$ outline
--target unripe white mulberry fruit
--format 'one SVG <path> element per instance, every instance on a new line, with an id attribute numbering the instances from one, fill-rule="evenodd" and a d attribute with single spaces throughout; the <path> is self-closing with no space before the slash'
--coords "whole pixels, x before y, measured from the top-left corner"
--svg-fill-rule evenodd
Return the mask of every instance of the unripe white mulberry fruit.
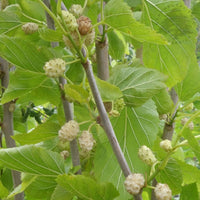
<path id="1" fill-rule="evenodd" d="M 79 125 L 76 121 L 72 120 L 70 121 L 69 121 L 63 125 L 59 131 L 59 139 L 64 142 L 69 141 L 71 141 L 75 139 L 76 138 L 79 131 Z"/>
<path id="2" fill-rule="evenodd" d="M 78 25 L 76 19 L 74 15 L 67 11 L 63 10 L 62 13 L 62 14 L 64 21 L 66 24 L 69 30 L 70 31 L 74 31 L 77 27 L 78 29 Z"/>
<path id="3" fill-rule="evenodd" d="M 111 110 L 109 113 L 110 116 L 115 117 L 119 117 L 120 115 L 120 113 L 116 110 Z"/>
<path id="4" fill-rule="evenodd" d="M 78 46 L 80 45 L 80 41 L 78 33 L 75 31 L 74 31 L 70 33 L 71 36 L 77 47 Z M 67 36 L 63 36 L 63 40 L 67 48 L 72 49 L 74 48 L 73 45 Z"/>
<path id="5" fill-rule="evenodd" d="M 188 124 L 188 128 L 191 130 L 195 129 L 194 128 L 194 123 L 192 121 Z M 189 119 L 185 117 L 186 118 L 181 119 L 181 124 L 184 125 L 187 123 Z"/>
<path id="6" fill-rule="evenodd" d="M 163 184 L 159 183 L 155 186 L 157 187 L 154 189 L 155 195 L 157 200 L 171 200 L 172 198 L 172 193 L 168 185 L 167 184 Z"/>
<path id="7" fill-rule="evenodd" d="M 160 142 L 160 147 L 166 151 L 167 152 L 171 151 L 172 149 L 172 145 L 170 140 L 166 139 Z"/>
<path id="8" fill-rule="evenodd" d="M 186 124 L 189 119 L 185 117 L 186 118 L 182 118 L 181 120 L 181 124 L 184 125 Z"/>
<path id="9" fill-rule="evenodd" d="M 125 105 L 124 99 L 122 98 L 118 99 L 114 102 L 114 109 L 119 111 L 119 112 L 123 110 Z"/>
<path id="10" fill-rule="evenodd" d="M 69 10 L 69 12 L 73 14 L 74 16 L 78 18 L 79 17 L 80 17 L 83 11 L 83 9 L 81 5 L 77 4 L 73 4 Z"/>
<path id="11" fill-rule="evenodd" d="M 188 125 L 189 129 L 192 130 L 194 129 L 194 124 L 192 120 Z"/>
<path id="12" fill-rule="evenodd" d="M 89 33 L 92 26 L 90 18 L 89 18 L 85 16 L 82 16 L 78 18 L 77 21 L 78 25 L 78 29 L 81 35 L 85 35 Z"/>
<path id="13" fill-rule="evenodd" d="M 144 186 L 145 182 L 144 176 L 142 174 L 138 173 L 134 173 L 129 175 L 126 177 L 125 183 L 124 181 L 125 188 L 127 191 L 128 192 L 133 195 L 135 195 L 139 193 L 140 191 Z"/>
<path id="14" fill-rule="evenodd" d="M 27 23 L 22 26 L 22 30 L 23 30 L 25 34 L 32 34 L 38 30 L 38 25 L 35 23 L 30 22 L 28 23 Z"/>
<path id="15" fill-rule="evenodd" d="M 150 165 L 150 166 L 154 164 L 157 160 L 155 157 L 155 156 L 151 150 L 151 149 L 144 145 L 142 146 L 141 146 L 138 152 L 138 155 L 141 160 L 148 165 Z"/>
<path id="16" fill-rule="evenodd" d="M 163 114 L 159 116 L 160 121 L 161 120 L 165 120 L 166 121 L 168 117 L 167 114 Z"/>
<path id="17" fill-rule="evenodd" d="M 94 29 L 86 35 L 85 41 L 85 45 L 88 46 L 92 44 L 95 40 L 95 30 Z"/>
<path id="18" fill-rule="evenodd" d="M 44 67 L 43 69 L 45 70 L 45 74 L 50 77 L 55 78 L 63 75 L 65 71 L 66 68 L 65 67 L 66 64 L 65 61 L 59 58 L 51 60 L 47 62 L 46 62 Z"/>
<path id="19" fill-rule="evenodd" d="M 81 148 L 84 152 L 88 152 L 91 151 L 95 143 L 95 141 L 92 134 L 88 131 L 83 131 L 80 137 L 79 138 L 79 143 Z"/>
<path id="20" fill-rule="evenodd" d="M 68 157 L 69 157 L 69 152 L 67 150 L 63 150 L 65 151 L 60 152 L 60 154 L 64 160 Z"/>

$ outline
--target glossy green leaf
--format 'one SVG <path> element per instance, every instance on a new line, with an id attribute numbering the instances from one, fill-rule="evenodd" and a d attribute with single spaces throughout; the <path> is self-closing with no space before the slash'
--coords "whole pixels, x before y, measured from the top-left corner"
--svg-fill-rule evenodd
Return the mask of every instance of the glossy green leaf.
<path id="1" fill-rule="evenodd" d="M 21 103 L 25 101 L 29 102 L 30 101 L 36 101 L 36 103 L 43 103 L 50 102 L 56 105 L 59 103 L 60 96 L 59 89 L 53 79 L 49 79 L 45 74 L 37 72 L 33 72 L 19 69 L 11 73 L 10 82 L 10 83 L 1 100 L 1 103 L 5 103 L 17 98 L 19 98 L 19 103 L 21 100 Z M 40 97 L 42 96 L 43 98 Z"/>
<path id="2" fill-rule="evenodd" d="M 192 133 L 192 131 L 188 128 L 186 128 L 183 133 L 184 138 L 187 140 L 189 145 L 191 149 L 195 154 L 198 160 L 200 161 L 200 147 L 199 142 L 194 136 Z"/>
<path id="3" fill-rule="evenodd" d="M 125 52 L 126 48 L 126 44 L 124 40 L 122 35 L 121 35 L 115 31 L 111 31 L 113 32 L 108 32 L 108 36 L 109 46 L 109 56 L 110 54 L 112 58 L 118 60 L 123 59 L 124 57 Z"/>
<path id="4" fill-rule="evenodd" d="M 180 83 L 179 82 L 175 88 L 177 92 L 178 96 L 180 100 L 185 101 L 191 98 L 196 94 L 194 93 L 200 92 L 200 84 L 199 80 L 200 74 L 200 69 L 197 62 L 197 61 L 195 57 L 190 64 L 189 67 L 188 72 L 184 80 Z"/>
<path id="5" fill-rule="evenodd" d="M 152 97 L 152 98 L 156 105 L 158 113 L 161 114 L 165 114 L 169 112 L 170 112 L 173 107 L 173 103 L 169 94 L 167 90 L 165 89 L 161 89 L 163 90 L 159 90 L 161 91 Z"/>
<path id="6" fill-rule="evenodd" d="M 94 179 L 81 175 L 59 175 L 57 179 L 58 184 L 60 185 L 68 191 L 75 196 L 77 196 L 83 200 L 89 200 L 87 199 L 94 200 L 111 200 L 118 196 L 118 193 L 114 186 L 110 183 L 103 183 L 101 184 L 94 181 Z"/>
<path id="7" fill-rule="evenodd" d="M 13 136 L 14 140 L 18 142 L 22 145 L 27 144 L 34 144 L 50 139 L 58 136 L 58 132 L 60 128 L 60 127 L 59 123 L 57 119 L 57 115 L 52 115 L 47 121 L 40 125 L 39 125 L 29 133 L 18 134 Z"/>
<path id="8" fill-rule="evenodd" d="M 97 85 L 103 101 L 112 101 L 117 99 L 123 96 L 123 95 L 120 89 L 115 85 L 100 79 L 96 77 L 95 77 Z"/>
<path id="9" fill-rule="evenodd" d="M 160 73 L 157 71 L 149 69 L 142 67 L 125 67 L 120 69 L 116 69 L 110 78 L 109 81 L 113 84 L 120 88 L 123 93 L 124 97 L 125 103 L 130 106 L 139 106 L 141 105 L 151 98 L 156 94 L 160 92 L 160 90 L 166 87 L 164 83 L 162 82 L 165 80 L 165 76 Z"/>
<path id="10" fill-rule="evenodd" d="M 57 175 L 65 173 L 64 165 L 64 161 L 61 156 L 57 153 L 50 151 L 46 150 L 42 148 L 30 145 L 25 145 L 27 146 L 15 147 L 16 148 L 2 149 L 0 151 L 0 164 L 10 169 L 12 169 L 23 172 L 29 173 L 33 175 L 48 176 L 57 176 Z"/>
<path id="11" fill-rule="evenodd" d="M 51 200 L 72 200 L 73 196 L 74 195 L 72 195 L 64 188 L 59 185 L 57 185 L 51 197 Z"/>
<path id="12" fill-rule="evenodd" d="M 181 173 L 179 164 L 174 159 L 170 159 L 167 164 L 165 168 L 162 170 L 161 171 L 156 177 L 157 182 L 159 182 L 168 184 L 168 185 L 172 191 L 173 194 L 177 194 L 180 193 L 181 189 L 181 185 L 183 180 L 182 175 Z"/>
<path id="13" fill-rule="evenodd" d="M 159 44 L 167 44 L 166 40 L 165 39 L 162 35 L 155 32 L 155 31 L 141 23 L 136 21 L 133 17 L 133 14 L 130 8 L 126 3 L 121 0 L 110 0 L 106 5 L 104 11 L 104 22 L 111 27 L 119 31 L 124 34 L 133 38 L 141 42 L 147 42 Z"/>
<path id="14" fill-rule="evenodd" d="M 190 200 L 188 199 L 195 200 L 199 200 L 199 194 L 198 192 L 196 183 L 191 183 L 193 184 L 186 185 L 182 187 L 181 195 L 180 196 L 180 200 Z"/>
<path id="15" fill-rule="evenodd" d="M 46 41 L 53 42 L 58 42 L 63 41 L 63 33 L 61 31 L 57 30 L 56 31 L 51 29 L 46 28 L 42 28 L 38 30 L 39 33 L 41 38 Z"/>
<path id="16" fill-rule="evenodd" d="M 152 147 L 157 135 L 158 131 L 159 124 L 159 120 L 154 103 L 150 100 L 144 104 L 140 107 L 135 108 L 131 107 L 126 107 L 121 113 L 119 117 L 112 120 L 112 124 L 116 135 L 121 147 L 124 154 L 132 172 L 148 173 L 149 169 L 139 158 L 137 154 L 138 150 L 141 145 L 146 145 Z M 96 150 L 94 164 L 94 169 L 96 177 L 101 181 L 108 181 L 114 184 L 120 192 L 120 196 L 117 200 L 125 199 L 129 199 L 132 197 L 124 190 L 124 177 L 119 165 L 110 145 L 105 133 L 99 133 L 100 140 L 98 143 Z"/>
<path id="17" fill-rule="evenodd" d="M 88 91 L 85 90 L 81 85 L 77 85 L 65 84 L 64 86 L 64 90 L 66 99 L 70 102 L 87 103 L 88 101 L 89 95 Z"/>
<path id="18" fill-rule="evenodd" d="M 196 28 L 196 24 L 190 12 L 184 4 L 183 0 L 175 0 L 171 1 L 161 0 L 162 1 L 154 0 L 144 0 L 143 20 L 145 24 L 149 26 L 154 30 L 162 34 L 166 37 L 170 44 L 171 45 L 160 45 L 145 43 L 143 46 L 143 59 L 145 66 L 150 68 L 154 68 L 160 71 L 168 76 L 168 80 L 167 83 L 169 87 L 174 86 L 178 82 L 182 81 L 187 73 L 188 67 L 191 61 L 192 56 L 195 52 L 196 37 L 197 35 Z"/>

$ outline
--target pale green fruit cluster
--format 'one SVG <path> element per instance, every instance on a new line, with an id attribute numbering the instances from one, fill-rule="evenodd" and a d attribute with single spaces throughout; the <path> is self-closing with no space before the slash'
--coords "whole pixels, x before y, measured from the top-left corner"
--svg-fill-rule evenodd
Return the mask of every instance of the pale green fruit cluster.
<path id="1" fill-rule="evenodd" d="M 69 10 L 69 12 L 73 14 L 76 18 L 80 17 L 83 11 L 83 9 L 81 5 L 77 4 L 73 4 Z"/>
<path id="2" fill-rule="evenodd" d="M 66 69 L 65 66 L 66 65 L 65 61 L 59 58 L 55 59 L 53 59 L 45 63 L 45 66 L 42 68 L 45 70 L 45 74 L 50 77 L 55 78 L 59 77 L 63 75 Z"/>
<path id="3" fill-rule="evenodd" d="M 171 151 L 172 149 L 172 145 L 170 140 L 166 139 L 160 142 L 160 147 L 167 152 Z"/>
<path id="4" fill-rule="evenodd" d="M 58 136 L 59 134 L 59 139 L 64 142 L 70 141 L 74 140 L 77 136 L 79 131 L 79 125 L 76 121 L 72 120 L 69 121 L 63 125 L 59 131 Z"/>
<path id="5" fill-rule="evenodd" d="M 68 11 L 63 10 L 62 13 L 63 18 L 65 23 L 69 30 L 70 31 L 74 31 L 77 27 L 78 29 L 78 26 L 75 16 Z"/>
<path id="6" fill-rule="evenodd" d="M 65 160 L 68 156 L 69 158 L 69 151 L 65 150 L 61 152 L 60 153 L 61 157 Z"/>
<path id="7" fill-rule="evenodd" d="M 157 187 L 154 189 L 155 195 L 157 200 L 171 200 L 172 198 L 172 192 L 168 185 L 167 184 L 163 184 L 159 183 L 155 186 Z"/>
<path id="8" fill-rule="evenodd" d="M 135 173 L 128 175 L 125 180 L 124 184 L 125 186 L 125 190 L 126 188 L 127 192 L 133 195 L 135 195 L 139 193 L 144 186 L 145 182 L 144 176 L 142 174 L 138 173 Z"/>
<path id="9" fill-rule="evenodd" d="M 138 152 L 138 155 L 141 160 L 148 165 L 152 166 L 157 160 L 155 157 L 155 156 L 151 150 L 151 149 L 144 145 L 142 146 L 141 146 Z"/>
<path id="10" fill-rule="evenodd" d="M 92 150 L 95 143 L 95 141 L 92 134 L 88 131 L 83 131 L 80 137 L 79 138 L 79 144 L 82 150 L 82 151 L 87 152 L 88 152 Z"/>
<path id="11" fill-rule="evenodd" d="M 38 30 L 38 25 L 36 23 L 30 22 L 28 23 L 27 23 L 22 26 L 22 30 L 23 30 L 25 34 L 32 34 Z"/>

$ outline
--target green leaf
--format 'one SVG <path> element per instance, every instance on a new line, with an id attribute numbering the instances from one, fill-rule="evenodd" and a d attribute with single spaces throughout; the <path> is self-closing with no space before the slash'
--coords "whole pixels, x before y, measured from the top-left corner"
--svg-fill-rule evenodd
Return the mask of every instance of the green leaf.
<path id="1" fill-rule="evenodd" d="M 16 14 L 12 12 L 4 11 L 0 11 L 0 34 L 6 34 L 15 29 L 16 29 L 21 26 L 21 24 L 20 20 Z"/>
<path id="2" fill-rule="evenodd" d="M 70 193 L 65 189 L 59 185 L 57 185 L 51 197 L 51 200 L 71 200 L 73 197 L 74 196 L 70 194 L 72 193 Z"/>
<path id="3" fill-rule="evenodd" d="M 49 176 L 57 176 L 57 175 L 65 173 L 64 165 L 64 161 L 61 156 L 57 153 L 50 151 L 46 150 L 42 148 L 30 145 L 31 146 L 25 145 L 27 146 L 15 147 L 16 148 L 2 149 L 0 151 L 0 164 L 10 169 L 11 169 L 32 174 L 32 175 Z"/>
<path id="4" fill-rule="evenodd" d="M 109 53 L 113 59 L 119 60 L 124 58 L 125 51 L 126 49 L 126 44 L 123 37 L 119 32 L 113 31 L 107 33 L 108 37 L 109 45 Z"/>
<path id="5" fill-rule="evenodd" d="M 156 176 L 156 180 L 159 182 L 168 184 L 168 185 L 172 191 L 173 194 L 177 194 L 180 193 L 181 189 L 181 185 L 183 181 L 182 175 L 181 173 L 179 164 L 174 159 L 170 159 L 167 164 L 165 168 Z"/>
<path id="6" fill-rule="evenodd" d="M 97 85 L 103 101 L 112 101 L 117 99 L 123 96 L 121 90 L 116 86 L 108 82 L 102 80 L 96 77 L 95 77 Z"/>
<path id="7" fill-rule="evenodd" d="M 69 79 L 75 84 L 81 84 L 84 77 L 84 70 L 80 62 L 76 62 L 76 63 L 71 64 L 69 69 L 68 71 L 67 69 L 66 76 L 71 78 Z"/>
<path id="8" fill-rule="evenodd" d="M 196 29 L 196 24 L 190 12 L 184 4 L 182 0 L 175 0 L 171 1 L 159 0 L 161 1 L 153 0 L 144 0 L 143 21 L 154 30 L 162 34 L 166 37 L 170 44 L 171 45 L 158 45 L 145 43 L 143 47 L 143 59 L 145 66 L 150 68 L 154 68 L 162 72 L 168 76 L 168 86 L 174 86 L 178 82 L 182 81 L 187 73 L 188 65 L 190 64 L 192 56 L 195 52 L 196 38 L 197 34 Z"/>
<path id="9" fill-rule="evenodd" d="M 140 107 L 135 108 L 131 107 L 126 107 L 121 113 L 119 117 L 112 120 L 112 124 L 116 135 L 119 142 L 122 150 L 130 167 L 131 172 L 148 173 L 149 169 L 139 158 L 137 154 L 138 150 L 140 146 L 145 145 L 152 147 L 157 135 L 158 131 L 159 124 L 159 120 L 154 103 L 150 100 L 144 104 Z M 131 197 L 126 191 L 124 187 L 124 177 L 111 147 L 105 133 L 100 133 L 99 138 L 100 136 L 96 150 L 94 162 L 94 169 L 96 177 L 101 181 L 108 181 L 114 184 L 120 192 L 120 197 L 116 200 L 126 199 L 130 199 Z"/>
<path id="10" fill-rule="evenodd" d="M 199 200 L 199 194 L 198 192 L 196 183 L 191 183 L 193 184 L 186 185 L 182 187 L 181 195 L 180 196 L 180 200 L 190 200 L 188 199 L 195 200 Z"/>
<path id="11" fill-rule="evenodd" d="M 192 8 L 192 13 L 199 21 L 200 19 L 200 2 L 198 2 L 195 4 L 194 5 Z"/>
<path id="12" fill-rule="evenodd" d="M 103 183 L 101 184 L 94 181 L 94 179 L 81 175 L 59 175 L 57 179 L 58 184 L 62 186 L 64 188 L 69 192 L 75 196 L 77 196 L 83 200 L 89 200 L 87 199 L 94 200 L 111 200 L 118 196 L 118 193 L 114 186 L 110 183 Z"/>
<path id="13" fill-rule="evenodd" d="M 47 121 L 40 125 L 39 125 L 33 130 L 29 133 L 19 134 L 13 136 L 14 140 L 18 142 L 22 145 L 27 144 L 34 144 L 50 139 L 58 136 L 58 132 L 60 128 L 60 127 L 59 123 L 57 119 L 57 115 L 52 115 Z"/>
<path id="14" fill-rule="evenodd" d="M 194 136 L 192 133 L 192 131 L 188 128 L 187 128 L 183 131 L 183 135 L 186 140 L 187 140 L 189 145 L 191 149 L 195 154 L 197 158 L 199 161 L 200 163 L 200 147 L 199 142 Z"/>
<path id="15" fill-rule="evenodd" d="M 42 28 L 38 30 L 39 33 L 41 38 L 46 41 L 53 42 L 51 41 L 56 42 L 62 42 L 63 40 L 63 34 L 62 32 L 58 30 L 54 30 L 46 28 Z"/>
<path id="16" fill-rule="evenodd" d="M 194 58 L 190 64 L 189 67 L 188 72 L 184 80 L 180 83 L 179 82 L 175 88 L 178 94 L 179 99 L 183 101 L 185 101 L 191 98 L 196 94 L 194 93 L 200 92 L 200 84 L 199 80 L 200 74 L 200 69 L 197 62 L 196 58 Z"/>
<path id="17" fill-rule="evenodd" d="M 200 171 L 197 167 L 184 163 L 186 162 L 178 161 L 177 159 L 178 165 L 179 163 L 180 168 L 183 178 L 183 183 L 186 184 L 190 184 L 195 182 L 197 183 L 198 191 L 200 191 Z"/>
<path id="18" fill-rule="evenodd" d="M 0 182 L 0 198 L 4 198 L 8 196 L 9 192 L 7 188 L 3 185 L 1 181 Z"/>
<path id="19" fill-rule="evenodd" d="M 59 104 L 60 95 L 59 90 L 54 80 L 47 77 L 45 74 L 36 72 L 27 71 L 19 69 L 18 69 L 12 73 L 11 72 L 10 83 L 4 94 L 2 100 L 1 98 L 1 103 L 5 103 L 10 101 L 16 98 L 20 98 L 18 102 L 21 103 L 32 101 L 35 101 L 36 104 L 50 102 L 56 105 Z M 40 97 L 42 96 L 43 98 Z"/>
<path id="20" fill-rule="evenodd" d="M 133 14 L 129 6 L 121 0 L 110 0 L 106 5 L 104 11 L 104 22 L 111 27 L 119 31 L 124 34 L 133 38 L 141 42 L 147 42 L 159 44 L 167 44 L 166 40 L 165 39 L 162 35 L 155 32 L 155 31 L 141 23 L 136 21 L 133 17 Z"/>
<path id="21" fill-rule="evenodd" d="M 124 97 L 125 103 L 130 106 L 139 106 L 141 105 L 151 98 L 156 94 L 160 92 L 160 90 L 166 87 L 164 83 L 162 82 L 166 79 L 165 78 L 162 74 L 157 71 L 149 69 L 142 67 L 125 67 L 120 69 L 116 69 L 110 78 L 109 81 L 113 84 L 120 88 L 123 93 Z"/>
<path id="22" fill-rule="evenodd" d="M 167 90 L 165 89 L 161 89 L 163 90 L 159 90 L 161 91 L 152 97 L 152 98 L 156 105 L 158 113 L 161 114 L 165 114 L 169 112 L 170 112 L 173 107 L 173 103 L 171 98 Z"/>
<path id="23" fill-rule="evenodd" d="M 8 198 L 11 198 L 18 194 L 22 192 L 24 192 L 25 189 L 32 183 L 33 183 L 34 180 L 35 182 L 36 176 L 32 176 L 26 175 L 22 177 L 22 183 L 15 188 L 9 195 Z"/>
<path id="24" fill-rule="evenodd" d="M 43 67 L 45 63 L 45 62 L 49 60 L 49 58 L 37 49 L 35 45 L 27 41 L 20 38 L 12 38 L 5 36 L 0 36 L 0 55 L 14 65 L 24 69 L 36 72 L 44 72 Z"/>
<path id="25" fill-rule="evenodd" d="M 88 101 L 89 95 L 88 91 L 85 90 L 81 85 L 77 85 L 65 84 L 64 87 L 65 96 L 68 101 L 78 102 L 82 104 L 83 103 L 87 103 Z"/>
<path id="26" fill-rule="evenodd" d="M 44 20 L 45 22 L 45 14 L 44 10 L 40 4 L 39 2 L 31 0 L 17 0 L 17 2 L 21 7 L 24 13 L 31 17 L 39 20 Z"/>
<path id="27" fill-rule="evenodd" d="M 25 196 L 26 194 L 27 199 L 36 200 L 40 199 L 41 200 L 49 200 L 56 187 L 57 184 L 55 180 L 55 177 L 46 177 L 40 176 L 36 178 L 35 181 L 28 186 L 25 191 Z M 58 200 L 60 200 L 59 198 Z M 30 177 L 31 179 L 31 176 Z"/>

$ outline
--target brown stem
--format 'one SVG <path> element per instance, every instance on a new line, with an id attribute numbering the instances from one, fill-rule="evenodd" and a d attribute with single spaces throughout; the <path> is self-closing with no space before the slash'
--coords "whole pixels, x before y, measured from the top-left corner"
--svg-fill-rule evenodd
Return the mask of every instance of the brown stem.
<path id="1" fill-rule="evenodd" d="M 101 123 L 106 133 L 111 145 L 114 152 L 119 163 L 123 173 L 126 178 L 131 172 L 124 156 L 121 149 L 114 132 L 113 128 L 109 119 L 103 103 L 93 74 L 91 65 L 89 61 L 87 59 L 86 63 L 82 64 L 85 70 L 90 86 L 96 104 L 99 112 Z"/>
<path id="2" fill-rule="evenodd" d="M 75 140 L 71 141 L 70 144 L 70 149 L 71 153 L 72 161 L 74 167 L 79 166 L 80 166 L 80 160 L 78 146 L 76 138 Z M 65 115 L 66 122 L 72 120 L 73 120 L 73 112 L 71 104 L 66 100 L 64 96 L 61 96 L 63 107 Z M 50 29 L 55 29 L 54 21 L 53 20 L 47 12 L 46 14 L 47 24 Z M 59 80 L 60 84 L 64 87 L 65 84 L 67 84 L 66 80 L 62 77 L 60 77 Z M 50 6 L 49 0 L 44 0 L 44 3 L 49 7 L 47 8 L 51 9 L 51 4 Z M 57 42 L 53 42 L 51 43 L 52 47 L 55 47 L 59 45 Z M 77 174 L 81 174 L 81 170 L 80 169 L 77 173 Z M 63 7 L 61 8 L 65 8 L 65 9 L 67 8 Z"/>
<path id="3" fill-rule="evenodd" d="M 191 0 L 184 0 L 185 5 L 189 8 L 191 7 Z"/>
<path id="4" fill-rule="evenodd" d="M 143 47 L 138 48 L 140 49 L 136 49 L 136 58 L 140 59 L 140 63 L 143 64 Z"/>
<path id="5" fill-rule="evenodd" d="M 107 80 L 109 77 L 109 65 L 108 46 L 108 42 L 107 35 L 103 32 L 105 31 L 104 29 L 106 28 L 104 24 L 104 28 L 101 24 L 98 28 L 101 35 L 100 38 L 104 37 L 104 40 L 96 41 L 95 45 L 96 47 L 96 51 L 97 69 L 97 74 L 99 78 L 103 80 Z M 102 20 L 101 19 L 101 15 L 98 15 L 98 21 Z"/>
<path id="6" fill-rule="evenodd" d="M 3 105 L 3 116 L 2 131 L 5 137 L 6 144 L 7 148 L 17 147 L 16 146 L 15 141 L 10 137 L 13 136 L 14 132 L 13 121 L 13 112 L 10 112 L 10 107 L 13 102 L 9 102 L 4 104 Z M 2 93 L 8 87 L 9 83 L 9 64 L 7 61 L 0 57 L 0 63 L 2 75 L 1 79 L 2 89 L 3 87 Z M 21 176 L 20 172 L 19 172 L 12 170 L 12 175 L 14 186 L 15 187 L 17 187 L 20 183 L 21 185 Z M 15 195 L 15 200 L 23 200 L 24 198 L 24 194 L 22 193 Z"/>

